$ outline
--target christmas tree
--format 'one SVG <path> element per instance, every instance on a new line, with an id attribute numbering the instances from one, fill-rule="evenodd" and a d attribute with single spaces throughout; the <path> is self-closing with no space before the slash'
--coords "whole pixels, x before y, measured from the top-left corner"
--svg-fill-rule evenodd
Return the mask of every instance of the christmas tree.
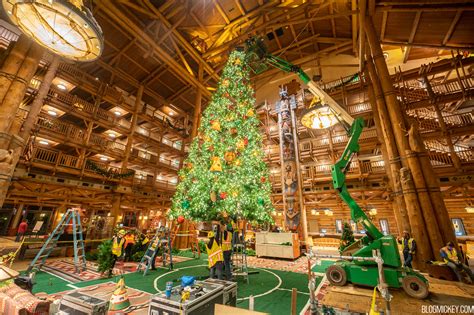
<path id="1" fill-rule="evenodd" d="M 254 93 L 249 81 L 250 72 L 246 62 L 245 52 L 235 51 L 230 54 L 227 63 L 222 73 L 220 81 L 210 103 L 203 113 L 197 137 L 192 142 L 188 156 L 179 172 L 179 181 L 172 203 L 170 217 L 175 218 L 181 215 L 188 219 L 198 221 L 228 219 L 226 218 L 253 220 L 261 223 L 272 221 L 270 213 L 273 209 L 270 198 L 271 190 L 267 165 L 263 161 L 264 155 L 262 139 L 259 129 L 260 122 L 256 115 L 254 107 L 255 100 Z"/>
<path id="2" fill-rule="evenodd" d="M 339 250 L 341 254 L 348 246 L 349 246 L 355 242 L 355 240 L 351 226 L 346 222 L 344 224 L 342 233 L 341 238 Z"/>

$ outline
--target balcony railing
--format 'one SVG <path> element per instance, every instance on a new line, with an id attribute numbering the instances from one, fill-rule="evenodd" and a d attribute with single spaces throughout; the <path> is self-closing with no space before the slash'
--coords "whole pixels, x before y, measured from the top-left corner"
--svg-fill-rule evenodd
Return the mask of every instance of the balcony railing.
<path id="1" fill-rule="evenodd" d="M 50 149 L 39 147 L 35 147 L 29 161 L 36 164 L 35 165 L 41 168 L 42 163 L 46 168 L 51 169 L 52 166 L 55 169 L 61 168 L 66 169 L 70 169 L 76 175 L 80 174 L 83 168 L 86 175 L 94 177 L 104 177 L 95 171 L 94 166 L 107 170 L 110 173 L 121 175 L 129 173 L 134 170 L 128 169 L 123 170 L 119 167 L 110 166 L 105 163 L 103 163 L 90 159 L 86 159 L 82 164 L 78 156 L 70 155 L 58 150 Z M 121 179 L 116 179 L 112 178 L 112 180 L 119 180 Z M 88 161 L 94 162 L 89 164 Z"/>

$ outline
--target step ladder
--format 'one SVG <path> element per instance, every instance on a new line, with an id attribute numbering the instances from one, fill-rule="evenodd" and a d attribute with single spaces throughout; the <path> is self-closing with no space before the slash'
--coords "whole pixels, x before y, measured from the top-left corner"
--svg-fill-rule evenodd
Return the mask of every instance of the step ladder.
<path id="1" fill-rule="evenodd" d="M 74 255 L 74 260 L 75 272 L 79 273 L 86 270 L 86 264 L 84 242 L 80 214 L 80 209 L 74 209 L 68 209 L 66 213 L 62 217 L 60 221 L 43 245 L 38 253 L 28 266 L 27 273 L 29 273 L 35 270 L 41 270 L 41 269 L 54 248 L 55 248 L 60 237 L 64 232 L 67 226 L 72 224 Z"/>
<path id="2" fill-rule="evenodd" d="M 188 221 L 188 229 L 185 231 L 180 231 L 179 229 L 181 225 L 180 225 L 176 223 L 173 224 L 173 229 L 171 235 L 171 244 L 175 244 L 176 237 L 181 236 L 189 236 L 190 238 L 189 242 L 190 248 L 193 253 L 193 257 L 196 258 L 196 253 L 198 258 L 200 258 L 201 251 L 200 250 L 198 242 L 197 231 L 196 225 L 193 221 Z"/>
<path id="3" fill-rule="evenodd" d="M 249 281 L 249 275 L 247 263 L 247 254 L 245 241 L 241 243 L 236 243 L 233 245 L 232 258 L 232 266 L 233 268 L 232 275 L 236 277 L 240 276 L 241 277 L 245 278 L 245 279 L 248 285 Z"/>
<path id="4" fill-rule="evenodd" d="M 160 249 L 162 249 L 162 259 L 163 267 L 165 267 L 168 260 L 168 266 L 169 270 L 173 269 L 172 255 L 172 251 L 169 228 L 161 227 L 157 229 L 154 237 L 152 238 L 148 247 L 145 253 L 137 267 L 137 271 L 143 271 L 143 277 L 147 274 L 152 265 L 152 260 Z"/>

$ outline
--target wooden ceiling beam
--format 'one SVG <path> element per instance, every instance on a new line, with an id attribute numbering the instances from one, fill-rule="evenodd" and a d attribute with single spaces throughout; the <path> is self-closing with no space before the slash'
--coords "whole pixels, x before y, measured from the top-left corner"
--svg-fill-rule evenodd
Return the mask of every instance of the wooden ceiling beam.
<path id="1" fill-rule="evenodd" d="M 387 24 L 388 14 L 390 14 L 386 11 L 383 12 L 382 21 L 380 37 L 380 41 L 383 41 L 385 37 L 386 28 Z"/>
<path id="2" fill-rule="evenodd" d="M 191 57 L 199 64 L 203 64 L 203 70 L 213 77 L 215 80 L 219 80 L 219 76 L 209 64 L 203 59 L 201 55 L 188 41 L 171 23 L 168 19 L 166 19 L 160 11 L 148 0 L 144 0 L 144 3 L 148 9 L 150 9 L 162 22 L 167 29 L 172 29 L 172 34 L 177 38 L 178 42 Z"/>
<path id="3" fill-rule="evenodd" d="M 217 10 L 222 17 L 226 23 L 227 24 L 231 23 L 230 22 L 230 21 L 226 14 L 221 6 L 218 1 L 214 0 L 213 1 L 213 2 Z"/>
<path id="4" fill-rule="evenodd" d="M 426 43 L 414 42 L 410 43 L 402 41 L 389 39 L 385 38 L 381 43 L 386 45 L 401 46 L 405 46 L 421 48 L 443 49 L 451 49 L 455 50 L 459 49 L 470 50 L 474 49 L 474 45 L 472 44 L 457 44 L 453 43 L 446 45 L 438 44 Z"/>
<path id="5" fill-rule="evenodd" d="M 176 74 L 178 76 L 202 90 L 204 96 L 210 97 L 211 93 L 206 88 L 197 78 L 191 75 L 172 57 L 158 45 L 156 43 L 152 38 L 123 14 L 111 0 L 100 0 L 102 1 L 95 0 L 96 4 L 113 20 L 119 25 L 143 42 L 153 48 L 156 53 Z"/>
<path id="6" fill-rule="evenodd" d="M 295 8 L 289 9 L 277 16 L 272 16 L 272 19 L 257 26 L 252 27 L 250 31 L 245 31 L 243 34 L 228 41 L 219 46 L 215 46 L 207 51 L 203 56 L 205 58 L 211 58 L 216 55 L 221 54 L 228 50 L 231 47 L 237 44 L 242 41 L 246 40 L 250 35 L 254 34 L 258 34 L 265 31 L 273 29 L 277 29 L 281 27 L 304 23 L 329 19 L 332 17 L 340 16 L 344 16 L 352 14 L 344 13 L 340 13 L 334 16 L 328 15 L 322 16 L 320 17 L 302 18 L 295 19 L 295 15 L 301 14 L 305 14 L 305 9 L 311 4 L 308 2 Z M 279 22 L 279 18 L 288 15 L 292 16 L 292 20 L 288 20 L 283 23 Z M 327 3 L 323 4 L 322 3 L 320 7 L 327 6 Z M 258 9 L 251 11 L 252 13 Z M 249 15 L 250 13 L 246 14 Z"/>
<path id="7" fill-rule="evenodd" d="M 450 39 L 460 19 L 462 14 L 462 10 L 458 10 L 450 25 L 450 26 L 444 38 L 443 37 L 442 45 L 446 45 L 447 43 Z"/>
<path id="8" fill-rule="evenodd" d="M 408 41 L 408 44 L 411 44 L 413 41 L 416 34 L 421 17 L 421 11 L 418 11 L 415 16 L 415 17 L 410 34 Z M 411 49 L 411 46 L 407 46 L 405 49 L 404 57 L 403 61 L 404 65 L 408 60 Z"/>
<path id="9" fill-rule="evenodd" d="M 416 12 L 420 11 L 425 12 L 436 12 L 459 11 L 457 10 L 466 11 L 474 11 L 474 7 L 472 4 L 468 4 L 462 5 L 463 4 L 458 4 L 453 1 L 450 5 L 444 6 L 418 6 L 415 4 L 412 6 L 402 6 L 398 7 L 388 6 L 383 6 L 379 3 L 377 3 L 376 12 L 385 12 L 383 11 L 392 12 Z"/>
<path id="10" fill-rule="evenodd" d="M 358 14 L 353 14 L 351 17 L 352 36 L 353 46 L 353 51 L 356 55 L 357 57 L 358 53 L 357 39 L 358 35 Z M 352 0 L 351 3 L 351 10 L 356 10 L 357 8 L 357 0 Z"/>

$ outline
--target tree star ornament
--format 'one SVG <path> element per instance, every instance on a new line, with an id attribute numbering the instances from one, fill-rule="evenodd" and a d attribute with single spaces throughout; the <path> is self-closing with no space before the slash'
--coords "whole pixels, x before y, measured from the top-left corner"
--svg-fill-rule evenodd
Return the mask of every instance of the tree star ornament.
<path id="1" fill-rule="evenodd" d="M 213 157 L 212 158 L 212 164 L 210 170 L 212 172 L 220 172 L 222 171 L 222 167 L 221 162 L 219 157 L 215 156 Z"/>

